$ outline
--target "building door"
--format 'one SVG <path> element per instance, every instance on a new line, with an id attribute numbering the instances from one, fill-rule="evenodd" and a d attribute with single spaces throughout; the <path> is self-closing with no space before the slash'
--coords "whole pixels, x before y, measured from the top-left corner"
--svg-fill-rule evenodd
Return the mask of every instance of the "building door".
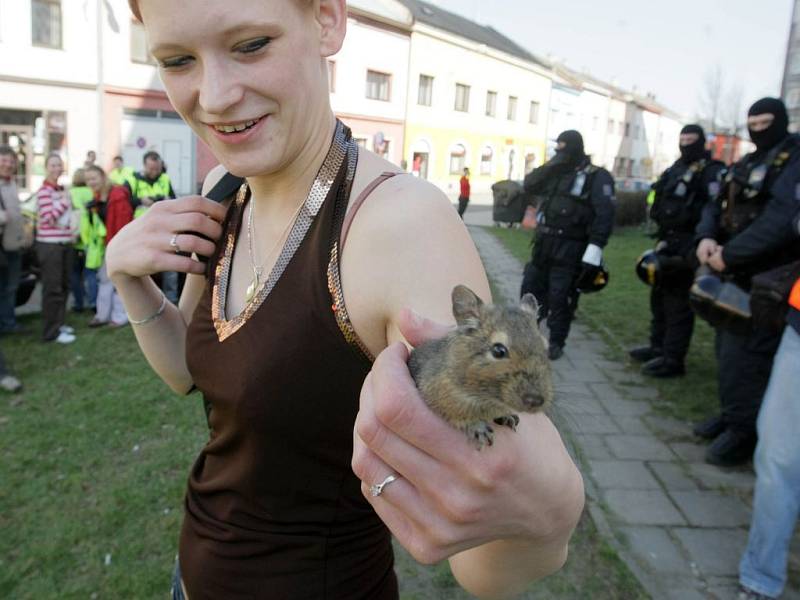
<path id="1" fill-rule="evenodd" d="M 122 154 L 125 165 L 133 167 L 137 172 L 142 169 L 144 153 L 154 151 L 161 155 L 177 195 L 188 195 L 196 192 L 195 173 L 195 141 L 193 131 L 180 119 L 159 116 L 144 116 L 125 114 L 121 123 Z"/>
<path id="2" fill-rule="evenodd" d="M 17 186 L 20 191 L 27 191 L 31 190 L 31 169 L 33 162 L 33 151 L 32 144 L 34 132 L 34 128 L 29 126 L 19 125 L 0 125 L 0 144 L 10 146 L 17 154 L 17 161 L 18 165 L 16 179 Z"/>

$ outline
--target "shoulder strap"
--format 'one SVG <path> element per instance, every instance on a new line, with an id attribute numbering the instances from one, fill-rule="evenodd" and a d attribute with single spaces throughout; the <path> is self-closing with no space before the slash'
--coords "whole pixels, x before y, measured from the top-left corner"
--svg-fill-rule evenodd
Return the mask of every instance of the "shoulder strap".
<path id="1" fill-rule="evenodd" d="M 233 175 L 227 171 L 223 176 L 206 195 L 207 198 L 220 203 L 238 191 L 245 179 Z"/>
<path id="2" fill-rule="evenodd" d="M 345 216 L 342 226 L 339 245 L 340 251 L 344 246 L 349 230 L 358 211 L 365 201 L 375 189 L 387 180 L 397 175 L 403 174 L 401 172 L 384 172 L 371 182 L 364 189 L 355 200 Z"/>

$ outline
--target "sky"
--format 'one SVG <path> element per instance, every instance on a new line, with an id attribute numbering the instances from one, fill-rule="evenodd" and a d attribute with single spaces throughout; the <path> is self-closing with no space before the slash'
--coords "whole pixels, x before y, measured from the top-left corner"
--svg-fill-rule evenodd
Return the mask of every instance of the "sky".
<path id="1" fill-rule="evenodd" d="M 557 58 L 571 68 L 640 93 L 654 92 L 659 102 L 689 119 L 705 115 L 703 98 L 710 72 L 720 68 L 727 107 L 740 104 L 743 112 L 756 100 L 766 95 L 779 96 L 794 0 L 426 0 L 431 3 L 485 25 L 490 25 L 534 54 L 546 58 Z M 736 87 L 741 88 L 740 101 L 732 101 Z"/>

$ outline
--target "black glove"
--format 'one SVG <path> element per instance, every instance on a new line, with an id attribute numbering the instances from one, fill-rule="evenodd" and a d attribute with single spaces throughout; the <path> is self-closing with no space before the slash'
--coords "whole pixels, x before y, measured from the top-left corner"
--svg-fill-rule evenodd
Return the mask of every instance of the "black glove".
<path id="1" fill-rule="evenodd" d="M 578 290 L 591 288 L 594 284 L 597 275 L 601 272 L 601 267 L 582 262 L 581 265 L 581 270 L 576 282 L 575 286 Z"/>

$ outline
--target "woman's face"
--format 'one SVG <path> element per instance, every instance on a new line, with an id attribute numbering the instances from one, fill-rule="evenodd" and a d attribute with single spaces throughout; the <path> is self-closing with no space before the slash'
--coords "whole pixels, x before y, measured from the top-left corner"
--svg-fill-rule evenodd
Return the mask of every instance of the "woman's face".
<path id="1" fill-rule="evenodd" d="M 95 192 L 98 192 L 102 190 L 104 184 L 104 180 L 101 174 L 96 171 L 92 170 L 87 170 L 85 177 L 86 182 L 87 186 Z"/>
<path id="2" fill-rule="evenodd" d="M 297 0 L 169 0 L 140 0 L 140 6 L 152 53 L 158 62 L 162 81 L 174 107 L 229 171 L 240 176 L 253 176 L 275 172 L 289 164 L 330 114 L 325 57 L 339 51 L 345 28 L 340 23 L 331 30 L 325 11 L 329 5 L 344 6 L 343 0 L 316 0 L 323 7 L 303 8 Z"/>
<path id="3" fill-rule="evenodd" d="M 49 181 L 53 182 L 57 182 L 59 178 L 63 173 L 63 163 L 61 159 L 57 157 L 50 157 L 46 163 L 46 176 Z"/>

